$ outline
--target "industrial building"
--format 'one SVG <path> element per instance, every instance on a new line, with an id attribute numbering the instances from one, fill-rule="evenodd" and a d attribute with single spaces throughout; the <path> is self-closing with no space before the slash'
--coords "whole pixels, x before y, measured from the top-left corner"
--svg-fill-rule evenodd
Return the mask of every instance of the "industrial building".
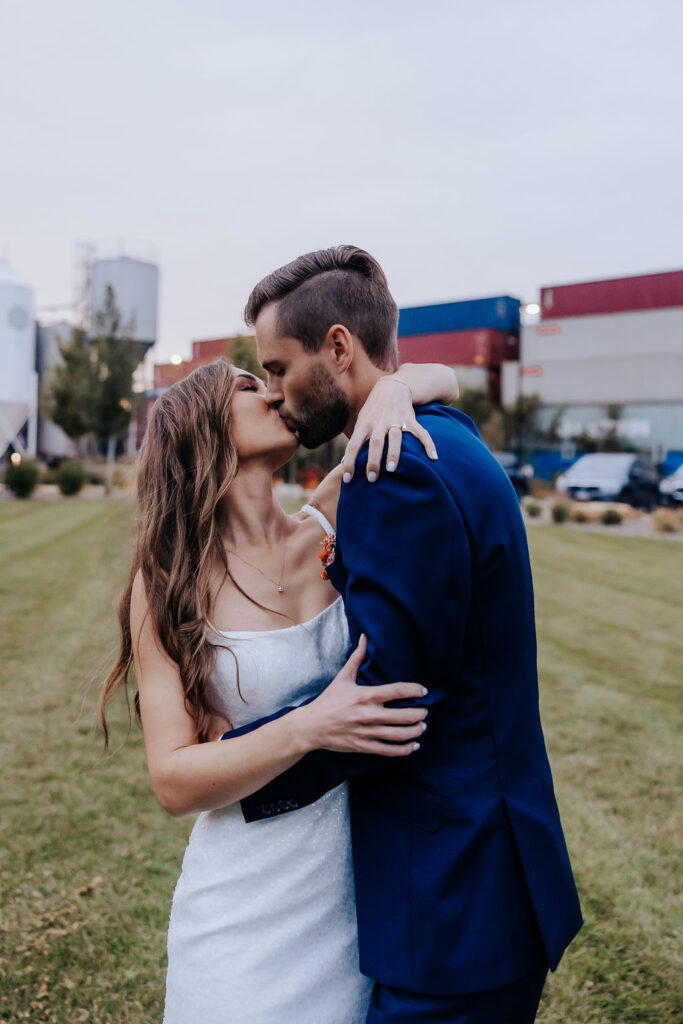
<path id="1" fill-rule="evenodd" d="M 112 287 L 116 304 L 121 315 L 122 333 L 136 341 L 139 347 L 141 364 L 157 339 L 159 272 L 156 263 L 119 254 L 111 258 L 91 258 L 86 262 L 77 302 L 35 311 L 34 288 L 0 260 L 0 460 L 11 450 L 22 457 L 40 455 L 50 460 L 75 454 L 75 445 L 58 426 L 39 411 L 39 392 L 48 387 L 51 372 L 61 361 L 59 345 L 70 341 L 74 325 L 83 326 L 90 335 L 96 332 L 96 313 L 103 307 L 108 286 Z M 138 367 L 137 390 L 144 390 L 145 383 Z M 136 439 L 132 431 L 128 448 L 135 451 Z"/>
<path id="2" fill-rule="evenodd" d="M 537 316 L 510 295 L 401 308 L 398 323 L 400 362 L 442 362 L 457 369 L 462 388 L 485 388 L 494 404 L 513 405 L 520 396 L 538 395 L 537 427 L 547 446 L 558 448 L 611 437 L 662 462 L 668 452 L 674 463 L 683 459 L 683 270 L 572 284 L 558 284 L 541 288 Z M 69 338 L 75 318 L 57 321 L 40 316 L 35 323 L 33 289 L 5 264 L 0 266 L 0 456 L 10 446 L 21 453 L 58 457 L 73 453 L 73 445 L 60 430 L 38 413 L 38 385 L 60 360 L 58 343 Z M 126 330 L 140 343 L 141 359 L 157 340 L 158 268 L 151 261 L 119 256 L 89 261 L 85 319 L 92 322 L 111 284 Z M 229 353 L 237 336 L 194 341 L 191 360 L 156 364 L 149 400 L 199 365 Z M 145 428 L 145 417 L 130 430 L 129 450 L 137 448 Z"/>
<path id="3" fill-rule="evenodd" d="M 34 308 L 34 289 L 5 263 L 0 261 L 0 458 L 10 445 L 21 456 L 35 456 L 37 448 L 38 420 L 38 376 L 36 369 Z"/>
<path id="4" fill-rule="evenodd" d="M 520 301 L 509 296 L 499 296 L 490 298 L 402 308 L 399 313 L 398 337 L 400 362 L 441 362 L 453 367 L 457 370 L 461 387 L 486 388 L 493 403 L 499 405 L 501 398 L 501 380 L 503 363 L 519 359 Z"/>
<path id="5" fill-rule="evenodd" d="M 90 269 L 89 292 L 89 322 L 94 334 L 94 319 L 96 311 L 103 308 L 108 286 L 112 287 L 121 317 L 124 334 L 140 343 L 145 351 L 156 343 L 158 332 L 158 312 L 159 270 L 156 264 L 147 260 L 121 255 L 111 258 L 94 259 Z"/>
<path id="6" fill-rule="evenodd" d="M 94 259 L 86 266 L 86 278 L 83 284 L 85 295 L 85 321 L 91 335 L 96 332 L 96 313 L 103 308 L 108 285 L 112 287 L 116 304 L 121 316 L 121 332 L 139 344 L 141 362 L 157 340 L 159 272 L 157 265 L 150 261 L 122 255 L 109 258 Z M 51 317 L 39 315 L 36 330 L 36 365 L 41 383 L 48 382 L 50 373 L 61 361 L 59 345 L 70 340 L 76 317 L 62 318 L 53 323 Z M 38 416 L 38 452 L 49 460 L 74 455 L 75 445 L 56 424 L 43 415 Z M 128 448 L 134 452 L 137 447 L 136 430 L 132 427 Z M 139 381 L 140 388 L 144 390 L 143 381 Z"/>
<path id="7" fill-rule="evenodd" d="M 559 447 L 571 454 L 573 441 L 599 443 L 607 436 L 616 436 L 623 445 L 652 454 L 657 462 L 665 462 L 668 451 L 674 465 L 683 459 L 683 270 L 543 288 L 535 312 L 510 295 L 401 308 L 399 318 L 398 337 L 400 362 L 442 362 L 457 369 L 461 387 L 486 389 L 493 404 L 514 405 L 520 396 L 538 395 L 539 403 L 537 430 L 558 453 L 549 471 L 565 467 L 572 457 L 560 458 Z M 196 365 L 230 353 L 231 337 L 193 343 L 192 361 L 155 365 L 155 388 L 162 389 L 187 375 Z"/>
<path id="8" fill-rule="evenodd" d="M 237 335 L 230 337 L 223 337 L 192 342 L 192 356 L 190 360 L 178 360 L 166 363 L 155 363 L 154 368 L 154 387 L 155 391 L 163 390 L 178 381 L 183 379 L 197 367 L 215 360 L 222 356 L 229 358 L 233 342 L 244 336 Z"/>
<path id="9" fill-rule="evenodd" d="M 683 450 L 683 270 L 541 288 L 539 321 L 522 326 L 520 336 L 521 362 L 504 364 L 502 398 L 504 403 L 513 403 L 519 394 L 538 394 L 541 404 L 537 425 L 541 431 L 566 441 L 587 436 L 598 442 L 610 432 L 638 450 L 654 452 L 656 462 L 663 459 L 662 451 Z"/>
<path id="10" fill-rule="evenodd" d="M 500 401 L 502 367 L 505 360 L 517 359 L 519 350 L 520 301 L 505 295 L 496 298 L 404 308 L 399 311 L 399 357 L 401 362 L 439 362 L 456 367 L 462 387 L 487 387 L 495 404 Z M 224 355 L 230 357 L 232 343 L 242 336 L 236 336 L 192 342 L 192 360 L 173 363 L 154 364 L 155 388 L 164 388 L 188 375 L 195 367 Z"/>

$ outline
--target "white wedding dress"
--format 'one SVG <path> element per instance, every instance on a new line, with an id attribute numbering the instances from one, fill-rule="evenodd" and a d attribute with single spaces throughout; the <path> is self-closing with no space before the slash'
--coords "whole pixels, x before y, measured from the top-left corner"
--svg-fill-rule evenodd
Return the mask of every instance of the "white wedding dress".
<path id="1" fill-rule="evenodd" d="M 345 782 L 308 807 L 247 824 L 238 805 L 200 814 L 192 831 L 173 899 L 168 936 L 168 967 L 164 1024 L 364 1024 L 373 982 L 359 972 L 347 788 Z M 216 704 L 236 728 L 272 713 L 284 705 L 298 704 L 323 690 L 343 665 L 349 641 L 342 598 L 305 623 L 271 631 L 214 631 L 212 640 L 219 648 L 211 683 Z M 239 665 L 240 698 L 237 687 L 235 657 Z"/>

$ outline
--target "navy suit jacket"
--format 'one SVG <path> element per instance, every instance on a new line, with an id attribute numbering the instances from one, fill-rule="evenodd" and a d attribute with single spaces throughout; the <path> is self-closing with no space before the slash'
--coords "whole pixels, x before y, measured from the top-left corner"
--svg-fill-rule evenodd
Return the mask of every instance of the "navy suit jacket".
<path id="1" fill-rule="evenodd" d="M 428 686 L 429 725 L 418 752 L 398 759 L 315 751 L 241 803 L 246 821 L 294 811 L 349 778 L 351 819 L 361 971 L 380 982 L 426 993 L 457 993 L 495 988 L 547 964 L 553 969 L 583 921 L 556 803 L 539 714 L 533 591 L 525 529 L 514 488 L 466 415 L 434 403 L 417 409 L 418 419 L 432 434 L 440 457 L 433 463 L 414 438 L 406 433 L 398 469 L 369 485 L 365 477 L 366 449 L 361 453 L 352 483 L 343 486 L 338 508 L 336 560 L 327 572 L 344 599 L 352 646 L 366 631 L 369 647 L 357 681 L 368 686 L 409 679 Z M 226 739 L 264 723 L 265 719 L 228 734 Z"/>

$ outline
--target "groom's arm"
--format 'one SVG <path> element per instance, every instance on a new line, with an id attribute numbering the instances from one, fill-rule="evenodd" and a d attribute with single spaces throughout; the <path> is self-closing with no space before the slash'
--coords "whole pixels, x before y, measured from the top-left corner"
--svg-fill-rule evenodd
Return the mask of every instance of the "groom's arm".
<path id="1" fill-rule="evenodd" d="M 362 469 L 363 456 L 352 482 L 344 486 L 338 512 L 339 533 L 343 538 L 343 561 L 349 577 L 344 601 L 353 645 L 363 631 L 368 634 L 368 651 L 356 681 L 362 685 L 380 685 L 401 680 L 421 682 L 430 691 L 424 699 L 399 702 L 427 704 L 432 715 L 443 697 L 443 673 L 459 661 L 470 592 L 470 549 L 467 531 L 456 504 L 433 466 L 406 446 L 396 472 L 369 485 Z M 247 821 L 282 813 L 314 801 L 329 789 L 360 772 L 396 767 L 401 759 L 318 750 L 313 752 L 258 791 L 240 802 Z M 421 743 L 430 743 L 429 727 Z"/>

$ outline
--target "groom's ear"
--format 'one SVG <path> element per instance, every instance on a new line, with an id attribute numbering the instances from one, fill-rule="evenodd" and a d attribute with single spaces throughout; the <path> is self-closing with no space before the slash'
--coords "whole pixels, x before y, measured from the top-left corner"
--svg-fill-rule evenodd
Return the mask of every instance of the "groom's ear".
<path id="1" fill-rule="evenodd" d="M 353 361 L 356 350 L 357 341 L 345 326 L 338 324 L 333 324 L 328 330 L 324 344 L 328 357 L 339 374 L 347 372 Z"/>

